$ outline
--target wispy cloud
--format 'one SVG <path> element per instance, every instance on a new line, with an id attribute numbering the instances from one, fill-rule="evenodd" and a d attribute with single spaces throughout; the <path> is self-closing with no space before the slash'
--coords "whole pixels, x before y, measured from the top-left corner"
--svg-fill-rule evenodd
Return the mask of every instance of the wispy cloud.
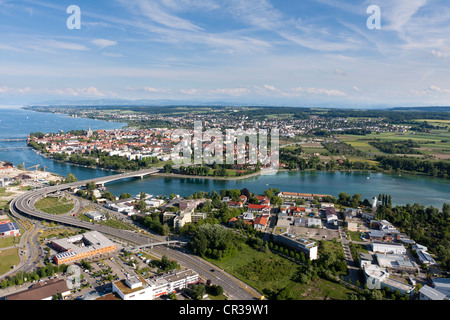
<path id="1" fill-rule="evenodd" d="M 106 39 L 95 39 L 90 42 L 95 45 L 101 49 L 103 49 L 110 46 L 114 46 L 117 45 L 117 41 L 114 41 Z"/>

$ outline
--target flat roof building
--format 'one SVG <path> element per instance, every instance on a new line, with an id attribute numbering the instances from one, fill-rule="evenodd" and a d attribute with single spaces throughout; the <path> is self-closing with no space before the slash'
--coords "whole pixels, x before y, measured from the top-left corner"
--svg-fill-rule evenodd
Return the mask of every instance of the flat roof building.
<path id="1" fill-rule="evenodd" d="M 398 290 L 402 294 L 406 294 L 410 296 L 414 293 L 414 286 L 409 285 L 389 278 L 389 272 L 388 270 L 377 265 L 368 264 L 363 267 L 363 269 L 366 279 L 366 284 L 368 288 L 372 290 L 375 289 L 382 289 L 385 287 L 389 287 L 393 291 Z"/>
<path id="2" fill-rule="evenodd" d="M 116 244 L 97 231 L 93 231 L 67 238 L 55 240 L 52 243 L 52 247 L 61 252 L 54 256 L 54 260 L 56 264 L 66 264 L 75 262 L 79 260 L 95 257 L 111 253 L 116 250 Z"/>
<path id="3" fill-rule="evenodd" d="M 414 261 L 410 261 L 406 255 L 398 254 L 388 254 L 376 253 L 375 255 L 379 266 L 386 268 L 390 271 L 400 272 L 415 273 L 419 268 Z"/>
<path id="4" fill-rule="evenodd" d="M 396 254 L 406 254 L 406 248 L 401 244 L 392 243 L 388 243 L 372 242 L 372 251 L 375 252 L 383 253 Z"/>
<path id="5" fill-rule="evenodd" d="M 275 241 L 280 243 L 286 245 L 292 249 L 303 252 L 308 259 L 313 260 L 318 259 L 318 245 L 313 241 L 304 238 L 296 237 L 294 235 L 290 235 L 282 234 L 284 235 L 279 235 L 273 234 Z"/>
<path id="6" fill-rule="evenodd" d="M 60 294 L 63 298 L 70 294 L 70 290 L 67 284 L 66 280 L 60 279 L 52 279 L 45 282 L 39 282 L 33 285 L 27 289 L 23 291 L 19 292 L 3 297 L 4 300 L 21 300 L 19 301 L 28 300 L 52 300 L 54 296 Z"/>
<path id="7" fill-rule="evenodd" d="M 179 271 L 172 271 L 163 275 L 146 280 L 139 276 L 133 276 L 123 280 L 113 282 L 113 293 L 116 293 L 122 300 L 153 300 L 161 296 L 186 288 L 188 285 L 198 283 L 199 277 L 197 273 L 190 269 L 186 269 Z"/>
<path id="8" fill-rule="evenodd" d="M 17 224 L 13 222 L 14 223 L 9 222 L 9 223 L 0 224 L 0 237 L 5 237 L 16 236 L 20 234 L 20 230 Z"/>

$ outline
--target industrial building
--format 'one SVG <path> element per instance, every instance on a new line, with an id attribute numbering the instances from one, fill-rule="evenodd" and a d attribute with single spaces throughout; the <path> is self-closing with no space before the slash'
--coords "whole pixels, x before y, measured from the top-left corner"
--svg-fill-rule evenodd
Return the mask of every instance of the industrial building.
<path id="1" fill-rule="evenodd" d="M 6 223 L 0 224 L 0 238 L 7 237 L 17 236 L 20 235 L 20 230 L 17 224 L 9 222 L 10 223 Z"/>
<path id="2" fill-rule="evenodd" d="M 106 255 L 116 250 L 116 244 L 97 231 L 93 231 L 67 238 L 55 240 L 51 244 L 54 249 L 61 252 L 55 255 L 54 258 L 55 263 L 59 265 L 72 263 L 81 260 Z"/>

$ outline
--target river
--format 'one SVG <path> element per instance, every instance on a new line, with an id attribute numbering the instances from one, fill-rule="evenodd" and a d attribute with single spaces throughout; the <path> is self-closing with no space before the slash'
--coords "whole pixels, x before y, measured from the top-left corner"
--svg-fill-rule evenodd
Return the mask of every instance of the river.
<path id="1" fill-rule="evenodd" d="M 241 189 L 246 188 L 255 193 L 260 193 L 269 188 L 277 188 L 282 191 L 323 194 L 338 196 L 340 192 L 345 192 L 351 195 L 358 193 L 365 199 L 370 199 L 381 194 L 391 194 L 393 204 L 403 205 L 409 203 L 418 203 L 428 206 L 432 205 L 441 208 L 443 203 L 450 203 L 450 181 L 431 177 L 408 175 L 396 175 L 358 171 L 346 172 L 288 172 L 282 171 L 274 175 L 260 176 L 239 180 L 215 180 L 192 178 L 171 178 L 154 176 L 141 179 L 131 179 L 114 182 L 106 185 L 107 189 L 114 194 L 119 195 L 124 192 L 134 195 L 142 191 L 155 195 L 168 195 L 173 193 L 182 196 L 187 196 L 197 191 L 208 191 L 226 189 Z M 122 128 L 125 123 L 110 122 L 80 118 L 73 118 L 62 115 L 35 112 L 14 108 L 0 108 L 0 139 L 15 138 L 26 138 L 29 133 L 40 131 L 46 133 L 57 132 L 58 130 L 69 131 L 73 129 L 83 129 L 87 130 L 90 126 L 92 130 Z M 16 165 L 24 163 L 27 168 L 38 164 L 42 167 L 47 166 L 46 170 L 64 176 L 71 172 L 80 180 L 89 179 L 115 173 L 103 170 L 91 169 L 50 160 L 37 154 L 32 150 L 25 148 L 25 141 L 18 141 L 12 142 L 0 141 L 0 159 L 10 161 Z"/>

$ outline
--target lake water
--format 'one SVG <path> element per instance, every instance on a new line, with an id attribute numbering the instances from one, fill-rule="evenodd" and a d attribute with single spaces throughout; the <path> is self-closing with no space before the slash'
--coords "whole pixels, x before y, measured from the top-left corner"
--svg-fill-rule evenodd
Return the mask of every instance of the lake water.
<path id="1" fill-rule="evenodd" d="M 381 194 L 390 194 L 394 204 L 420 203 L 427 206 L 432 205 L 441 208 L 443 203 L 450 203 L 450 181 L 429 177 L 406 175 L 392 175 L 380 173 L 362 172 L 280 172 L 274 175 L 261 176 L 240 180 L 227 180 L 229 181 L 189 178 L 148 177 L 143 179 L 131 179 L 114 182 L 106 185 L 107 189 L 116 195 L 125 192 L 135 195 L 142 191 L 155 195 L 168 195 L 172 193 L 187 196 L 198 191 L 208 191 L 226 189 L 241 189 L 246 188 L 255 193 L 260 193 L 269 188 L 277 188 L 283 191 L 337 195 L 341 192 L 345 192 L 351 195 L 358 193 L 362 195 L 362 199 L 370 199 Z M 40 113 L 17 109 L 0 109 L 0 139 L 13 138 L 26 138 L 29 133 L 40 131 L 46 133 L 57 132 L 58 130 L 69 131 L 73 129 L 87 129 L 90 125 L 92 130 L 121 128 L 126 124 L 79 118 L 70 118 L 63 115 Z M 12 162 L 16 165 L 24 162 L 27 168 L 38 164 L 42 167 L 46 166 L 48 171 L 64 176 L 71 172 L 80 180 L 115 174 L 108 171 L 91 169 L 72 165 L 51 160 L 38 155 L 30 149 L 22 149 L 25 145 L 25 141 L 15 142 L 0 141 L 0 159 Z M 1 148 L 16 148 L 20 148 L 5 150 Z"/>

